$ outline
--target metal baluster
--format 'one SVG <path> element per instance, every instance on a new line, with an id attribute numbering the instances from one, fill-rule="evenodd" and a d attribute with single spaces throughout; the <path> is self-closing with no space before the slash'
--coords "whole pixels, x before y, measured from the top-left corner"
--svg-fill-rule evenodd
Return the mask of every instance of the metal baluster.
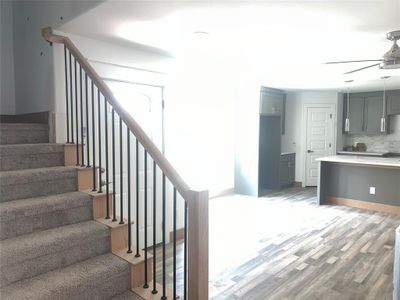
<path id="1" fill-rule="evenodd" d="M 84 133 L 84 128 L 83 123 L 84 125 L 83 110 L 83 89 L 82 70 L 82 66 L 80 66 L 80 108 L 81 126 L 81 167 L 84 167 L 84 137 L 83 139 Z"/>
<path id="2" fill-rule="evenodd" d="M 127 169 L 128 176 L 127 180 L 128 180 L 128 226 L 128 248 L 127 253 L 132 253 L 131 244 L 132 246 L 131 237 L 131 173 L 130 148 L 130 131 L 128 127 L 127 128 L 127 165 L 128 171 Z"/>
<path id="3" fill-rule="evenodd" d="M 166 219 L 166 177 L 164 173 L 163 172 L 162 183 L 162 253 L 163 257 L 162 264 L 162 274 L 163 294 L 161 298 L 163 300 L 167 299 L 166 292 L 166 232 L 165 234 L 166 226 L 165 227 Z"/>
<path id="4" fill-rule="evenodd" d="M 85 87 L 86 113 L 86 138 L 87 162 L 86 167 L 90 167 L 90 140 L 89 121 L 89 107 L 88 88 L 88 76 L 85 72 Z"/>
<path id="5" fill-rule="evenodd" d="M 102 147 L 101 138 L 101 103 L 100 99 L 101 99 L 100 91 L 98 88 L 97 98 L 98 96 L 98 131 L 99 155 L 99 173 L 98 171 L 99 177 L 99 184 L 98 193 L 102 193 L 102 155 L 101 151 Z"/>
<path id="6" fill-rule="evenodd" d="M 148 264 L 147 246 L 148 242 L 147 241 L 147 213 L 147 152 L 145 149 L 144 154 L 144 232 L 144 241 L 145 261 L 144 275 L 145 279 L 144 288 L 148 288 L 149 287 L 148 282 L 148 277 L 147 262 Z"/>
<path id="7" fill-rule="evenodd" d="M 64 53 L 65 71 L 65 79 L 66 97 L 66 113 L 67 129 L 66 127 L 67 133 L 67 143 L 70 143 L 69 122 L 69 105 L 68 100 L 69 102 L 68 95 L 68 74 L 67 67 L 68 69 L 67 60 L 67 54 L 66 45 L 64 45 Z"/>
<path id="8" fill-rule="evenodd" d="M 186 300 L 187 298 L 187 239 L 187 235 L 188 215 L 188 208 L 187 203 L 185 200 L 184 213 L 184 264 L 183 268 L 184 274 L 184 295 L 183 299 Z"/>
<path id="9" fill-rule="evenodd" d="M 106 219 L 110 219 L 109 190 L 109 166 L 108 147 L 108 114 L 107 107 L 108 109 L 107 100 L 104 96 L 104 107 L 105 127 L 105 150 L 106 170 Z"/>
<path id="10" fill-rule="evenodd" d="M 75 108 L 76 130 L 76 166 L 79 166 L 79 126 L 78 107 L 78 97 L 77 78 L 77 62 L 75 58 L 74 61 L 74 72 L 75 92 Z"/>
<path id="11" fill-rule="evenodd" d="M 70 51 L 69 53 L 69 68 L 70 86 L 70 107 L 71 125 L 71 142 L 73 145 L 74 141 L 74 126 L 73 107 L 73 93 L 72 74 L 72 55 Z"/>
<path id="12" fill-rule="evenodd" d="M 176 296 L 176 232 L 177 228 L 176 219 L 177 218 L 176 213 L 177 192 L 175 187 L 174 186 L 173 193 L 173 299 L 174 299 L 178 298 Z"/>
<path id="13" fill-rule="evenodd" d="M 93 186 L 92 191 L 96 191 L 96 165 L 95 146 L 95 138 L 96 134 L 95 123 L 95 110 L 94 91 L 94 84 L 92 80 L 91 84 L 92 108 L 92 147 L 93 153 L 92 151 L 93 161 L 93 165 L 92 163 L 93 171 Z"/>
<path id="14" fill-rule="evenodd" d="M 112 155 L 113 175 L 113 217 L 112 221 L 114 222 L 117 221 L 116 212 L 116 178 L 115 159 L 115 112 L 113 107 L 112 109 Z"/>
<path id="15" fill-rule="evenodd" d="M 135 257 L 140 257 L 139 248 L 140 250 L 139 241 L 139 143 L 137 139 L 136 140 L 136 252 Z"/>
<path id="16" fill-rule="evenodd" d="M 158 292 L 156 286 L 156 174 L 156 163 L 153 159 L 153 287 L 152 294 L 157 294 Z"/>
<path id="17" fill-rule="evenodd" d="M 122 119 L 123 118 L 119 117 L 119 123 L 120 143 L 120 220 L 119 224 L 124 224 L 123 215 L 123 150 L 122 131 Z"/>

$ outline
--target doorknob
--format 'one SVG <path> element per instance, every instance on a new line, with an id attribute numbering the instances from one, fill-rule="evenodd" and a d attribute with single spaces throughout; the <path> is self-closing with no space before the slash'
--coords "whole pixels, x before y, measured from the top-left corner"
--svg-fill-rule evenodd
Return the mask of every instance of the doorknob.
<path id="1" fill-rule="evenodd" d="M 313 153 L 315 151 L 311 150 L 307 150 L 307 153 Z"/>

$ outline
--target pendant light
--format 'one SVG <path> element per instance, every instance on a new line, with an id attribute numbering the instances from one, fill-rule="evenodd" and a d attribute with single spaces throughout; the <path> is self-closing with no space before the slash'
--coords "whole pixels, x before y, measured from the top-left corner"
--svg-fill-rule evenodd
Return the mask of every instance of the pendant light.
<path id="1" fill-rule="evenodd" d="M 350 83 L 354 81 L 352 80 L 348 80 L 344 81 L 347 83 L 347 108 L 346 112 L 345 127 L 344 131 L 346 132 L 350 132 L 350 121 L 349 117 L 350 105 L 349 107 L 350 101 L 349 102 L 350 95 L 349 97 L 350 91 Z"/>
<path id="2" fill-rule="evenodd" d="M 380 78 L 383 79 L 383 107 L 381 121 L 380 131 L 383 133 L 384 133 L 387 131 L 386 120 L 386 79 L 387 79 L 391 76 L 384 76 Z"/>

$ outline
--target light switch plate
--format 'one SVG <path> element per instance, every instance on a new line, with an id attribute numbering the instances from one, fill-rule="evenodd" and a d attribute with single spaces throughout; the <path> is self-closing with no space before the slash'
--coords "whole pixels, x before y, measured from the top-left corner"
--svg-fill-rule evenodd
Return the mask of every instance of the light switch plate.
<path id="1" fill-rule="evenodd" d="M 376 189 L 375 187 L 371 187 L 369 188 L 369 192 L 371 195 L 375 195 Z"/>

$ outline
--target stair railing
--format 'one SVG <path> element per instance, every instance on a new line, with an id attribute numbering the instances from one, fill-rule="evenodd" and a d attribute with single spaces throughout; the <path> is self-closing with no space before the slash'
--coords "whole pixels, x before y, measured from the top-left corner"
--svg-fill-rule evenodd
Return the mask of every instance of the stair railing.
<path id="1" fill-rule="evenodd" d="M 172 287 L 173 299 L 178 299 L 180 295 L 183 299 L 198 300 L 208 299 L 208 191 L 193 191 L 185 182 L 135 120 L 118 102 L 109 88 L 68 37 L 53 34 L 51 27 L 42 29 L 42 35 L 50 44 L 57 43 L 64 45 L 66 125 L 67 143 L 76 145 L 76 156 L 77 166 L 93 168 L 93 191 L 106 192 L 106 218 L 121 224 L 128 223 L 128 245 L 126 251 L 129 255 L 140 256 L 139 248 L 144 250 L 144 289 L 151 289 L 152 294 L 157 294 L 162 299 L 167 299 L 166 282 L 166 261 L 167 185 L 167 179 L 172 186 L 172 219 L 173 227 L 172 234 L 173 262 Z M 183 271 L 182 288 L 178 292 L 177 255 L 177 218 L 178 212 L 177 193 L 184 199 L 183 210 Z M 152 160 L 153 183 L 152 188 L 152 201 L 153 241 L 149 241 L 148 225 L 149 203 L 148 183 L 149 159 Z M 162 209 L 161 217 L 162 237 L 161 274 L 157 273 L 156 265 L 159 260 L 156 250 L 157 246 L 156 229 L 157 209 L 160 205 Z M 148 250 L 153 250 L 153 278 L 148 278 Z M 161 200 L 157 199 L 157 170 L 162 171 Z M 135 205 L 136 215 L 135 225 L 132 225 L 131 205 Z M 131 138 L 135 139 L 135 156 L 133 165 L 132 156 Z M 132 236 L 132 226 L 136 229 L 136 247 L 133 247 Z M 157 291 L 156 279 L 161 275 L 162 288 Z M 144 233 L 140 232 L 138 220 L 143 217 Z M 143 182 L 140 183 L 140 164 L 144 165 Z M 136 167 L 135 174 L 136 182 L 132 185 L 132 165 Z M 144 186 L 143 196 L 140 198 L 139 183 Z M 140 204 L 144 206 L 144 217 L 140 214 Z M 142 160 L 139 156 L 140 146 L 144 153 Z M 139 246 L 141 233 L 145 243 Z M 111 109 L 111 129 L 108 114 Z M 124 193 L 124 183 L 127 184 L 127 193 Z M 103 173 L 105 173 L 105 181 L 102 179 Z M 119 175 L 117 171 L 119 161 Z"/>

